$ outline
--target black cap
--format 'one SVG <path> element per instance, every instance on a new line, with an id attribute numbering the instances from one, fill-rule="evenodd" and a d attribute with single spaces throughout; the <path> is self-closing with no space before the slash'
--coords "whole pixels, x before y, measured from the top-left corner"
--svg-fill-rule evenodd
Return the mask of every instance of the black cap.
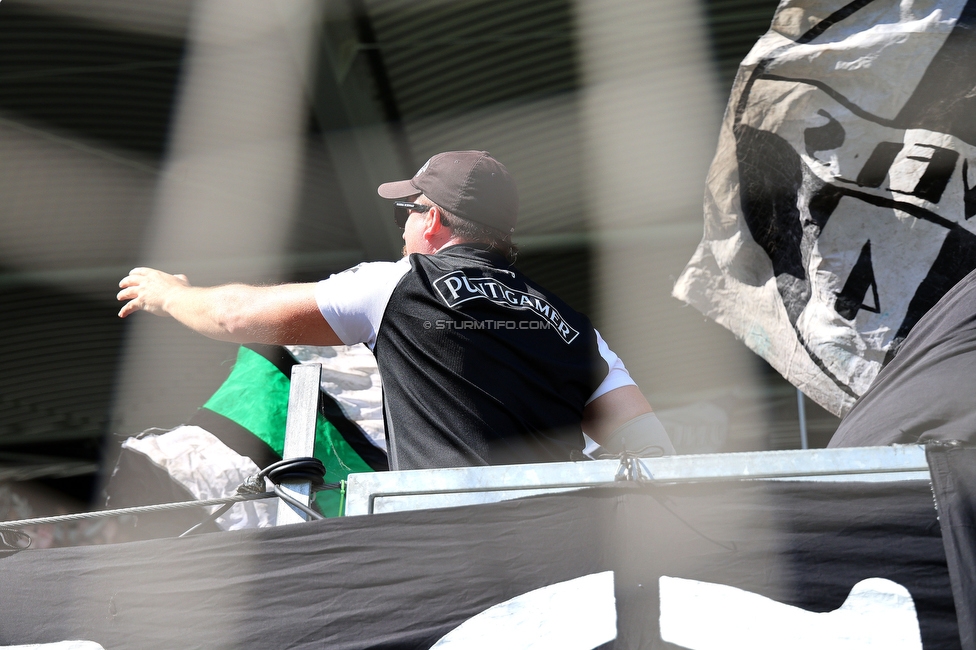
<path id="1" fill-rule="evenodd" d="M 456 151 L 437 154 L 429 159 L 411 179 L 386 183 L 379 186 L 378 194 L 385 199 L 398 200 L 422 193 L 437 205 L 459 217 L 491 227 L 506 233 L 514 232 L 518 214 L 518 195 L 515 183 L 505 167 L 486 151 Z"/>

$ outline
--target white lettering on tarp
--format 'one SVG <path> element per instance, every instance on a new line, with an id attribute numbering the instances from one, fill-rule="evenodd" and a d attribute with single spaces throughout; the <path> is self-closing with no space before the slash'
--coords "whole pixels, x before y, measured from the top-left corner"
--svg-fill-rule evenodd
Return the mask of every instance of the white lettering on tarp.
<path id="1" fill-rule="evenodd" d="M 613 571 L 607 571 L 581 577 L 534 590 L 493 606 L 464 622 L 439 640 L 431 650 L 494 650 L 498 648 L 548 650 L 591 650 L 601 647 L 617 638 L 617 621 Z"/>
<path id="2" fill-rule="evenodd" d="M 822 613 L 809 611 L 731 586 L 666 576 L 659 578 L 660 600 L 660 632 L 662 640 L 692 650 L 726 650 L 730 648 L 748 648 L 752 650 L 807 649 L 855 650 L 874 648 L 886 650 L 922 650 L 919 621 L 912 597 L 906 588 L 887 579 L 869 578 L 856 583 L 840 609 Z"/>
<path id="3" fill-rule="evenodd" d="M 433 284 L 444 303 L 450 307 L 455 307 L 470 300 L 485 299 L 498 306 L 523 311 L 530 311 L 551 323 L 555 330 L 566 343 L 571 343 L 578 335 L 578 331 L 565 322 L 556 308 L 543 298 L 511 288 L 493 278 L 469 277 L 462 271 L 455 271 L 434 280 Z"/>
<path id="4" fill-rule="evenodd" d="M 7 646 L 0 646 L 0 650 L 105 650 L 103 646 L 98 643 L 92 641 L 78 640 L 66 640 L 60 642 Z"/>

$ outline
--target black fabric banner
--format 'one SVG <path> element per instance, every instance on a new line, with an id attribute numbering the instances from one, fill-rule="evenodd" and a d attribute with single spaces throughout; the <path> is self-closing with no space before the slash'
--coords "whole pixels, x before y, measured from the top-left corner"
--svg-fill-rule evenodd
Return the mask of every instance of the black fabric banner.
<path id="1" fill-rule="evenodd" d="M 958 443 L 932 443 L 927 446 L 926 451 L 932 474 L 933 489 L 940 516 L 944 542 L 956 605 L 962 649 L 967 650 L 976 650 L 976 448 L 963 446 Z"/>
<path id="2" fill-rule="evenodd" d="M 279 528 L 231 532 L 94 547 L 23 551 L 0 558 L 0 644 L 43 643 L 82 638 L 112 649 L 139 648 L 428 648 L 489 608 L 540 589 L 587 577 L 612 578 L 609 637 L 588 647 L 639 648 L 705 647 L 691 637 L 711 631 L 724 635 L 728 647 L 773 647 L 750 643 L 754 635 L 790 634 L 777 647 L 795 647 L 789 640 L 802 634 L 828 636 L 830 613 L 860 598 L 862 580 L 905 594 L 909 614 L 879 620 L 877 634 L 884 633 L 894 621 L 916 631 L 921 647 L 942 650 L 961 647 L 946 560 L 929 483 L 715 483 L 688 485 L 600 488 L 479 506 L 334 519 Z M 520 632 L 505 629 L 512 617 L 501 617 L 488 627 L 510 646 Z M 595 595 L 592 620 L 580 616 L 574 623 L 581 632 L 606 620 Z M 722 608 L 694 607 L 694 598 L 722 593 Z M 525 634 L 536 634 L 550 613 L 544 608 Z M 748 614 L 723 622 L 721 616 L 735 611 L 742 602 Z"/>

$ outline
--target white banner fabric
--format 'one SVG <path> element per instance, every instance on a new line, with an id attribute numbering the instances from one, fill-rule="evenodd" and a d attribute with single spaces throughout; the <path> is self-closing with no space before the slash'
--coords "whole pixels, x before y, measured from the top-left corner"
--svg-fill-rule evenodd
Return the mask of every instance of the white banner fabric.
<path id="1" fill-rule="evenodd" d="M 921 316 L 976 264 L 976 125 L 976 2 L 923 0 L 859 0 L 855 1 L 785 0 L 776 11 L 770 31 L 760 39 L 739 68 L 706 185 L 704 239 L 675 285 L 674 294 L 727 328 L 811 398 L 836 415 L 845 414 Z"/>

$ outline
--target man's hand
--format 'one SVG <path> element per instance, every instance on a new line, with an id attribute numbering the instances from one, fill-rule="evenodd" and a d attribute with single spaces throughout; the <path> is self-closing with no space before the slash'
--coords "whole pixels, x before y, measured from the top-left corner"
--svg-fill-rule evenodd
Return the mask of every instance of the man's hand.
<path id="1" fill-rule="evenodd" d="M 334 346 L 344 344 L 319 311 L 315 296 L 315 283 L 257 286 L 241 284 L 230 284 L 211 287 L 193 287 L 184 275 L 172 275 L 153 269 L 140 267 L 132 270 L 120 283 L 121 290 L 117 295 L 118 300 L 127 302 L 118 313 L 122 319 L 138 311 L 172 317 L 187 327 L 205 336 L 219 340 L 240 343 L 261 343 L 279 345 L 301 344 Z"/>
<path id="2" fill-rule="evenodd" d="M 191 287 L 187 277 L 181 274 L 173 275 L 149 268 L 140 267 L 131 270 L 129 274 L 118 284 L 122 290 L 117 294 L 118 301 L 128 301 L 122 308 L 118 314 L 120 318 L 124 318 L 137 311 L 144 311 L 157 315 L 167 315 L 166 303 L 175 292 Z"/>

